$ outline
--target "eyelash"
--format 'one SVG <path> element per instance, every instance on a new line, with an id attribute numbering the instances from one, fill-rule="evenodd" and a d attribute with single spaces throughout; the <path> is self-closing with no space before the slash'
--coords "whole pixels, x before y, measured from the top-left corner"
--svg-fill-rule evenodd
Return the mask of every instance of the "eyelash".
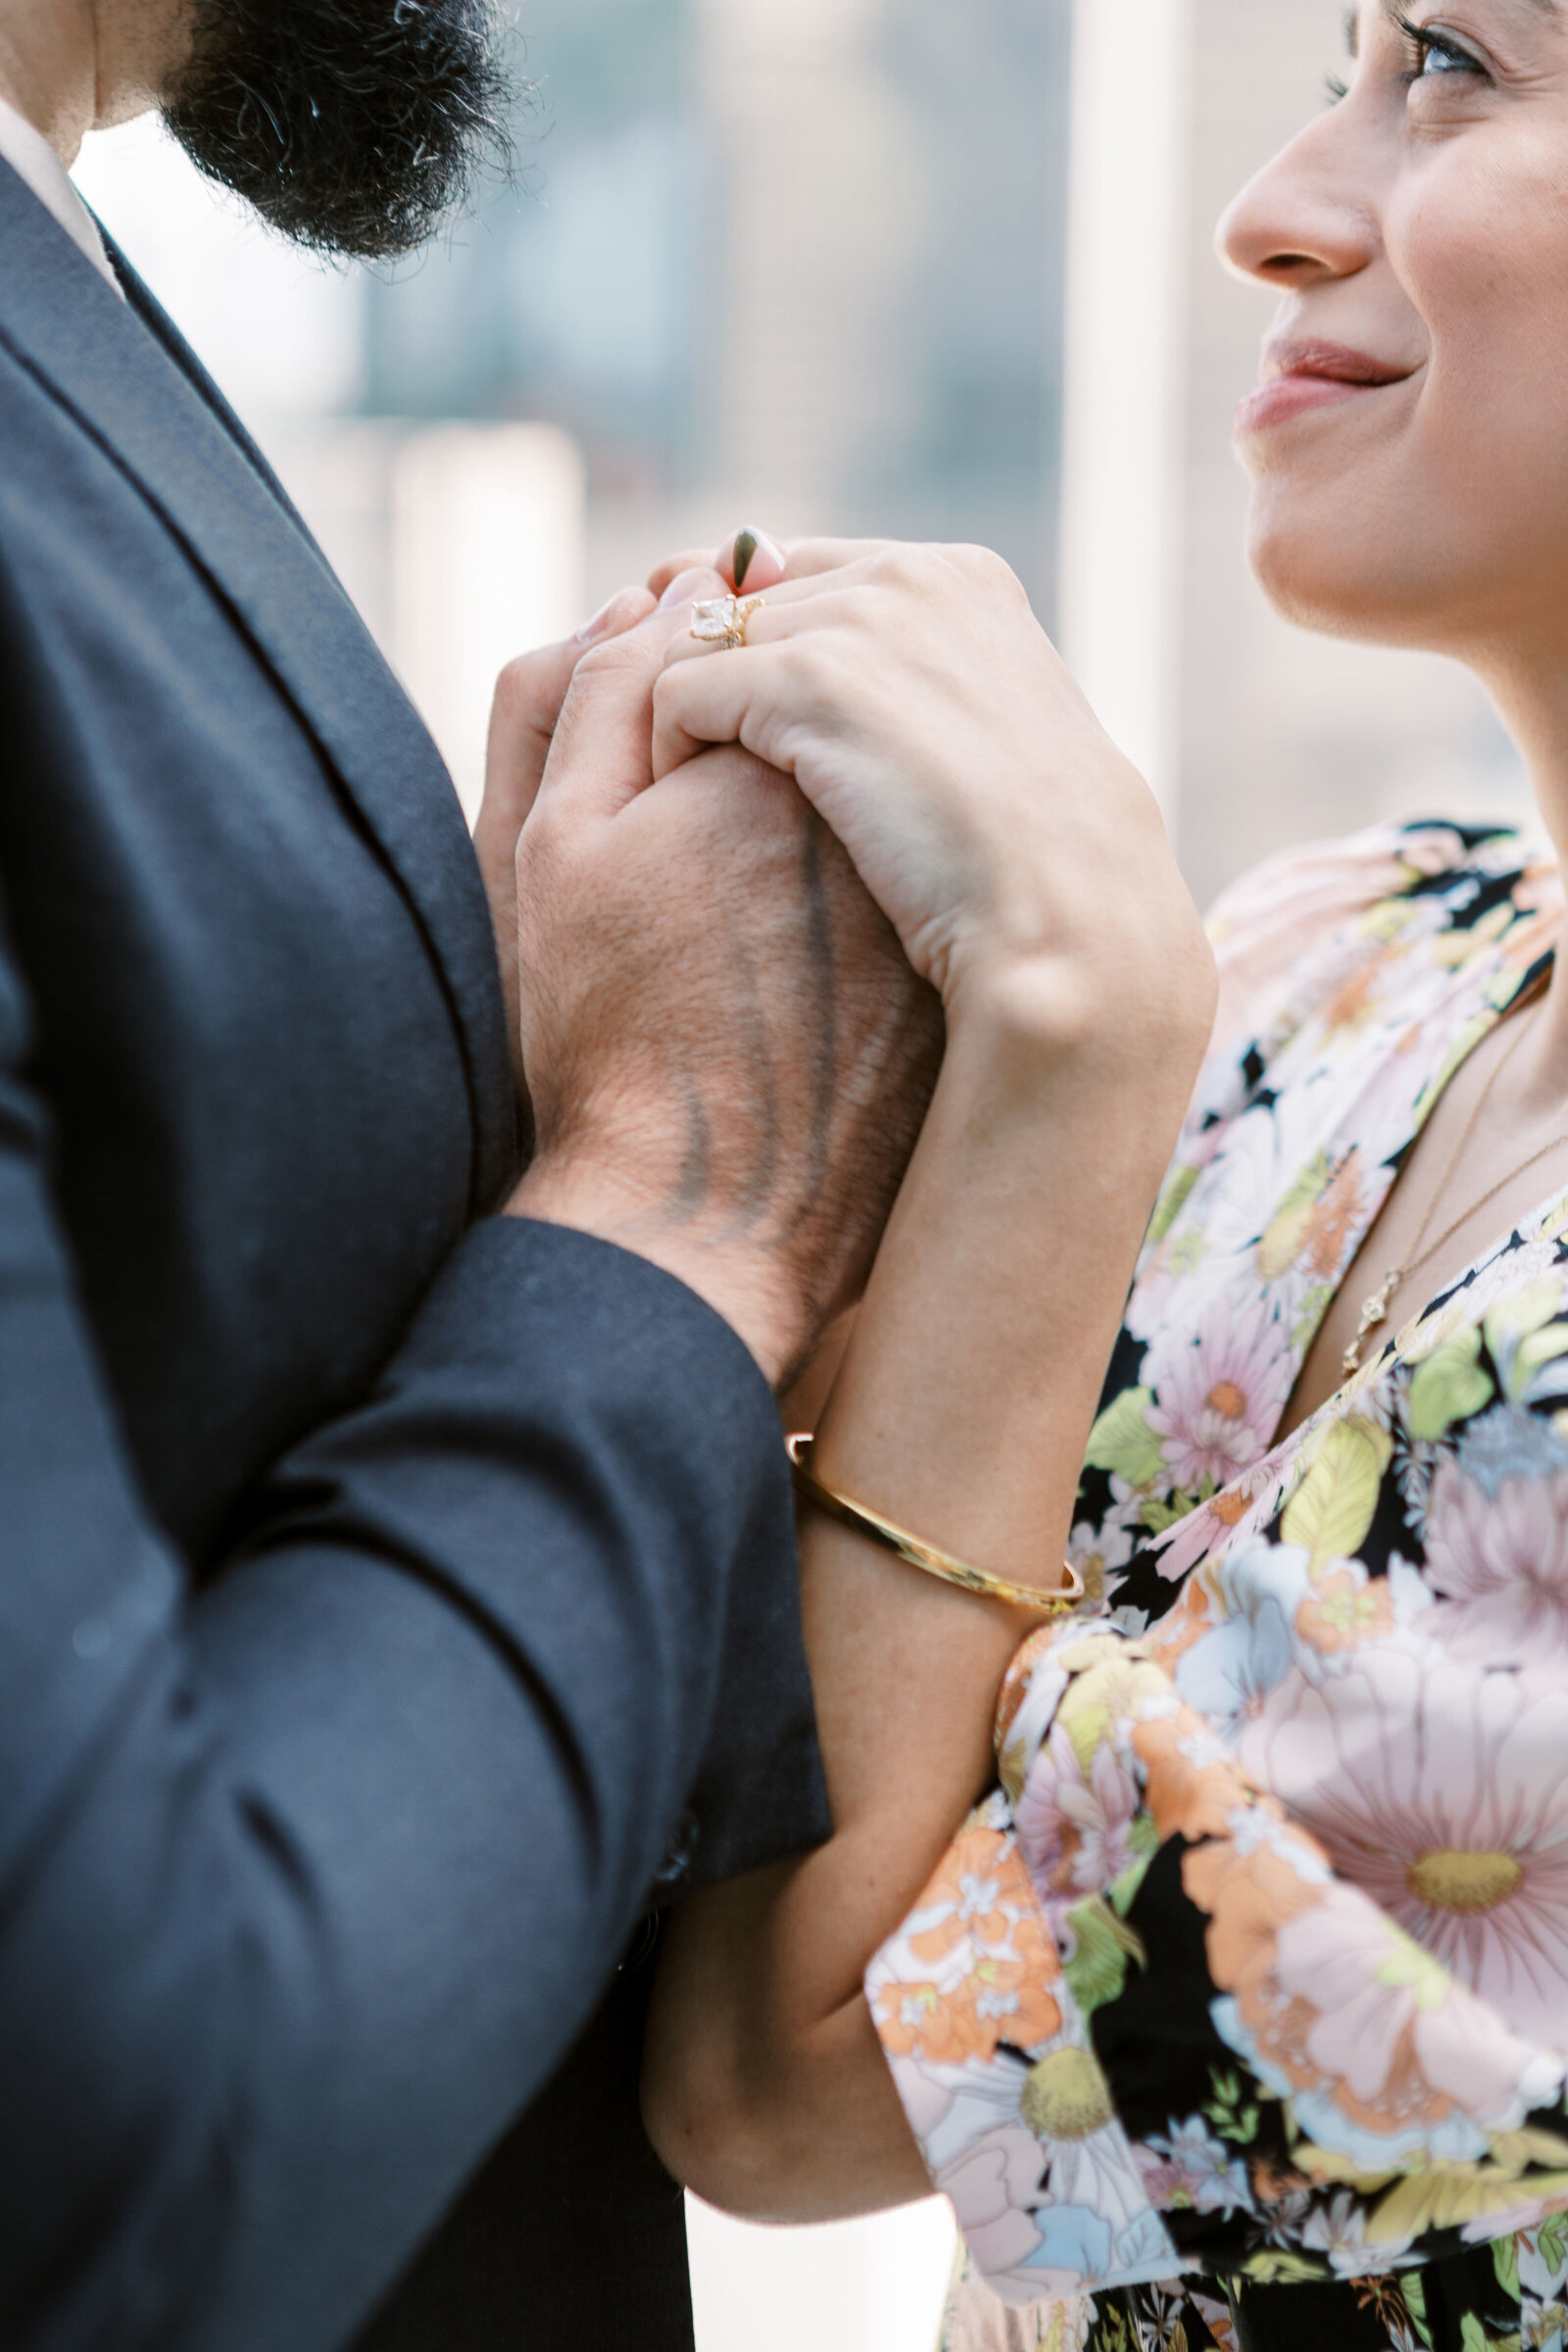
<path id="1" fill-rule="evenodd" d="M 1481 61 L 1450 36 L 1418 25 L 1401 13 L 1394 12 L 1393 20 L 1404 35 L 1414 55 L 1415 69 L 1407 77 L 1412 82 L 1423 77 L 1426 60 L 1434 53 L 1447 59 L 1451 66 L 1486 80 L 1491 78 Z M 1330 74 L 1325 81 L 1330 104 L 1337 104 L 1348 96 L 1348 85 L 1340 75 Z"/>
<path id="2" fill-rule="evenodd" d="M 1489 80 L 1485 68 L 1477 57 L 1450 36 L 1434 31 L 1431 26 L 1419 26 L 1402 14 L 1395 12 L 1394 21 L 1406 38 L 1414 53 L 1416 70 L 1411 78 L 1421 78 L 1428 58 L 1434 54 L 1444 57 L 1456 69 Z"/>

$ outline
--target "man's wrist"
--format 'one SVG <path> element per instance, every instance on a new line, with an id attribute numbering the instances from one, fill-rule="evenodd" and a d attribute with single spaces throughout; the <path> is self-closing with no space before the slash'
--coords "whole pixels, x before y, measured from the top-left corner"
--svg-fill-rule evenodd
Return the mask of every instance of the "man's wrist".
<path id="1" fill-rule="evenodd" d="M 661 1267 L 705 1300 L 742 1339 L 772 1387 L 779 1384 L 810 1339 L 807 1314 L 776 1254 L 704 1232 L 702 1226 L 649 1200 L 635 1188 L 587 1161 L 542 1157 L 529 1168 L 505 1205 L 505 1213 L 585 1232 Z"/>

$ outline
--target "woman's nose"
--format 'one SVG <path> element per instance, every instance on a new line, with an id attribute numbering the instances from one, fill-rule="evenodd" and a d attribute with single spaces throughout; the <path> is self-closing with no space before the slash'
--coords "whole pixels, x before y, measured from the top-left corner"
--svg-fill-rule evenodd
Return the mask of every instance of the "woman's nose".
<path id="1" fill-rule="evenodd" d="M 1344 150 L 1349 142 L 1334 136 L 1335 125 L 1332 117 L 1309 126 L 1244 188 L 1221 219 L 1215 239 L 1220 257 L 1234 274 L 1273 287 L 1293 289 L 1356 274 L 1373 260 L 1377 239 L 1372 208 L 1355 184 L 1354 158 Z"/>

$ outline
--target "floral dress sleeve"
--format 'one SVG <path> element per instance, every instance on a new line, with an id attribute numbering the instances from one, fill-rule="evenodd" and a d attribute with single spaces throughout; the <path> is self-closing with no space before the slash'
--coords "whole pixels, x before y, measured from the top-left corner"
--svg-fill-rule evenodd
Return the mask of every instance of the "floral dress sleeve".
<path id="1" fill-rule="evenodd" d="M 1104 1582 L 1099 1612 L 1034 1637 L 1012 1666 L 998 1714 L 998 1786 L 956 1838 L 921 1901 L 869 1966 L 865 1992 L 897 2087 L 933 2178 L 956 2208 L 974 2271 L 1036 2330 L 956 2331 L 950 2341 L 1124 2352 L 1213 2344 L 1246 2352 L 1568 2352 L 1568 1203 L 1551 1203 L 1427 1309 L 1293 1439 L 1267 1446 L 1331 1285 L 1359 1238 L 1315 1212 L 1355 1152 L 1380 1167 L 1407 1141 L 1433 1070 L 1537 968 L 1540 876 L 1510 882 L 1500 851 L 1462 841 L 1435 878 L 1410 882 L 1421 839 L 1393 906 L 1380 901 L 1324 963 L 1337 1012 L 1319 1014 L 1288 972 L 1264 1015 L 1290 1052 L 1248 1042 L 1215 1057 L 1183 1152 L 1194 1172 L 1156 1223 L 1086 1475 L 1084 1511 Z M 1391 1123 L 1365 1006 L 1376 1004 L 1415 1111 Z M 1327 1231 L 1344 1261 L 1310 1256 Z"/>
<path id="2" fill-rule="evenodd" d="M 867 1972 L 871 2012 L 936 2181 L 953 2197 L 976 2262 L 1003 2293 L 1024 2302 L 1199 2271 L 1272 2279 L 1323 2277 L 1324 2265 L 1289 2253 L 1349 2254 L 1354 2273 L 1533 2226 L 1568 2201 L 1562 2062 L 1506 2026 L 1360 1889 L 1336 1875 L 1321 1845 L 1255 1790 L 1143 1641 L 1075 1626 L 1028 1643 L 1008 1677 L 1001 1727 L 1002 1789 L 970 1819 L 915 1911 Z M 1464 1869 L 1464 1857 L 1438 1853 L 1428 1867 Z"/>

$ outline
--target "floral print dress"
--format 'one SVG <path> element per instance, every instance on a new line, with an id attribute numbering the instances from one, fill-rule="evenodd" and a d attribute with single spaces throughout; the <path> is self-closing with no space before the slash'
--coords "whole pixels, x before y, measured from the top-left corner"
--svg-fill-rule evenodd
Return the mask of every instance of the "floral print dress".
<path id="1" fill-rule="evenodd" d="M 999 1786 L 959 1834 L 918 1906 L 867 1971 L 867 1999 L 909 2122 L 965 2232 L 968 2274 L 948 2320 L 950 2352 L 1568 2352 L 1568 1200 L 1548 1203 L 1416 1316 L 1296 1435 L 1274 1442 L 1307 1348 L 1429 1110 L 1456 1066 L 1549 961 L 1563 912 L 1555 865 L 1519 837 L 1439 825 L 1387 829 L 1263 868 L 1220 906 L 1215 940 L 1234 1018 L 1222 1022 L 1142 1259 L 1088 1455 L 1073 1544 L 1092 1601 L 1072 1622 L 1035 1635 L 1009 1672 L 998 1720 Z"/>

